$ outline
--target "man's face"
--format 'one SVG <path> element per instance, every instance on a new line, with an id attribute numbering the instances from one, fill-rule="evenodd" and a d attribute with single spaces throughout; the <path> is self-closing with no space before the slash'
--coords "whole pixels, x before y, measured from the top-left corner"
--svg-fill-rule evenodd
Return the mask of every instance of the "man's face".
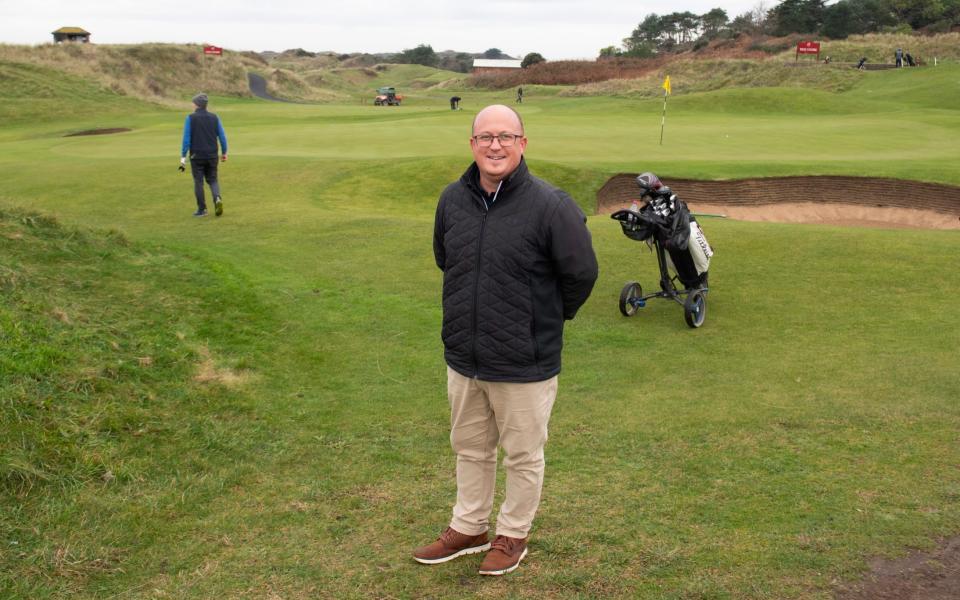
<path id="1" fill-rule="evenodd" d="M 473 155 L 481 175 L 481 182 L 495 187 L 497 183 L 515 170 L 520 163 L 527 141 L 522 132 L 520 122 L 512 110 L 503 106 L 492 106 L 481 111 L 476 119 L 472 137 L 470 142 Z M 503 146 L 497 136 L 504 133 L 520 135 L 511 146 Z M 484 134 L 494 136 L 490 146 L 483 146 L 475 137 Z"/>

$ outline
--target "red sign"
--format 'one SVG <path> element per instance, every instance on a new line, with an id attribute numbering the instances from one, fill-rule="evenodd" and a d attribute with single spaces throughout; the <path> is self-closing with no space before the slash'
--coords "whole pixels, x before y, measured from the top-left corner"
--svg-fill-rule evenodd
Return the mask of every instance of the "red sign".
<path id="1" fill-rule="evenodd" d="M 797 43 L 796 57 L 798 58 L 800 54 L 816 54 L 819 58 L 820 48 L 820 43 L 811 41 L 801 41 Z"/>
<path id="2" fill-rule="evenodd" d="M 204 46 L 204 55 L 222 55 L 223 50 L 222 47 L 219 47 L 207 45 L 208 46 Z"/>

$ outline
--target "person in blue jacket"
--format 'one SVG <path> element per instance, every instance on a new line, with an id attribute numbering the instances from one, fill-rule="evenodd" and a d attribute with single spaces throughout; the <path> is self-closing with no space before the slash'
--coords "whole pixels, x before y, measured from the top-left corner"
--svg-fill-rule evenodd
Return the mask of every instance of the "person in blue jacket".
<path id="1" fill-rule="evenodd" d="M 202 217 L 207 215 L 207 211 L 204 190 L 204 178 L 210 187 L 216 216 L 221 216 L 223 212 L 223 205 L 218 178 L 218 160 L 227 161 L 227 140 L 222 123 L 217 115 L 207 111 L 208 98 L 206 94 L 200 92 L 192 100 L 197 109 L 186 118 L 184 129 L 179 170 L 185 171 L 186 158 L 189 152 L 197 206 L 197 210 L 192 216 Z"/>

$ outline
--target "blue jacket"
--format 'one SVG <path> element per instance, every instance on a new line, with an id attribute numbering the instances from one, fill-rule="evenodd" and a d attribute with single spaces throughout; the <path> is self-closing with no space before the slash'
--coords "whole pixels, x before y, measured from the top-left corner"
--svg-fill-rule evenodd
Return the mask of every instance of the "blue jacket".
<path id="1" fill-rule="evenodd" d="M 184 127 L 181 155 L 185 157 L 189 151 L 191 158 L 205 159 L 216 158 L 219 154 L 227 155 L 227 139 L 221 121 L 217 115 L 209 112 L 204 108 L 199 108 L 194 112 L 187 116 Z M 218 154 L 217 145 L 219 139 L 220 151 Z"/>

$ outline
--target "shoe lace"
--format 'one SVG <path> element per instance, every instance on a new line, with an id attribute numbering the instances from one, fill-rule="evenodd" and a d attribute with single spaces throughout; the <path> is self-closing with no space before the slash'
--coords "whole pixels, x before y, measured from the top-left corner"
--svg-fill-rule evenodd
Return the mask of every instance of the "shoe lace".
<path id="1" fill-rule="evenodd" d="M 491 545 L 491 550 L 499 550 L 504 553 L 510 555 L 514 554 L 516 547 L 522 543 L 522 539 L 513 538 L 503 535 L 497 535 Z"/>
<path id="2" fill-rule="evenodd" d="M 443 531 L 440 536 L 440 541 L 445 545 L 450 545 L 452 542 L 452 538 L 459 533 L 451 527 L 449 527 Z"/>

